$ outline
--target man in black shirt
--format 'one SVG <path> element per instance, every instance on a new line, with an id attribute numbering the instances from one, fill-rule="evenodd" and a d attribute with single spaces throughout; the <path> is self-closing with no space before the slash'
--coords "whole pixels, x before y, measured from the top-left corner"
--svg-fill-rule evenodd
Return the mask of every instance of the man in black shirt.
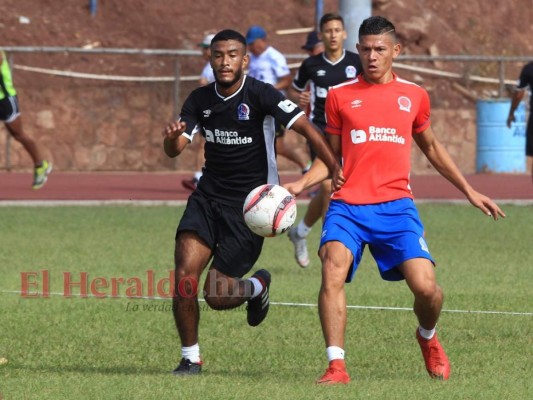
<path id="1" fill-rule="evenodd" d="M 205 302 L 215 310 L 236 308 L 248 301 L 247 315 L 248 325 L 257 326 L 264 320 L 268 311 L 270 278 L 269 272 L 263 269 L 255 272 L 250 279 L 242 279 L 252 268 L 260 254 L 264 239 L 250 231 L 243 220 L 242 207 L 247 194 L 257 186 L 267 183 L 279 184 L 275 155 L 275 120 L 305 136 L 332 173 L 334 185 L 340 188 L 344 181 L 339 163 L 319 131 L 309 121 L 301 110 L 271 85 L 244 75 L 248 60 L 245 37 L 233 30 L 222 30 L 211 41 L 211 65 L 215 74 L 215 82 L 194 90 L 186 100 L 178 120 L 168 125 L 163 132 L 165 153 L 170 157 L 177 157 L 199 132 L 205 139 L 205 167 L 197 188 L 189 198 L 186 209 L 177 229 L 175 248 L 175 283 L 173 301 L 173 312 L 182 347 L 182 359 L 173 374 L 180 375 L 199 374 L 202 366 L 198 341 L 199 308 L 197 298 L 200 276 L 212 259 L 203 288 Z"/>
<path id="2" fill-rule="evenodd" d="M 324 52 L 311 56 L 304 60 L 295 77 L 292 86 L 289 91 L 289 96 L 294 100 L 299 99 L 299 104 L 304 104 L 309 101 L 310 109 L 310 120 L 322 130 L 326 127 L 325 112 L 325 102 L 329 88 L 354 78 L 362 72 L 362 65 L 358 54 L 344 49 L 344 42 L 347 36 L 342 16 L 334 13 L 327 13 L 320 19 L 320 36 L 324 44 Z M 306 238 L 312 227 L 320 218 L 324 216 L 329 204 L 329 198 L 331 194 L 331 182 L 327 180 L 320 184 L 319 192 L 312 198 L 305 215 L 298 224 L 291 228 L 288 235 L 294 246 L 296 262 L 305 269 L 310 263 L 308 252 Z M 310 92 L 305 91 L 308 84 L 310 88 Z M 311 150 L 312 160 L 315 154 Z"/>
<path id="3" fill-rule="evenodd" d="M 530 92 L 533 91 L 533 62 L 530 62 L 524 66 L 521 72 L 519 80 L 515 92 L 514 90 L 506 126 L 511 127 L 511 123 L 515 121 L 514 112 L 524 97 L 526 89 L 529 87 Z M 526 156 L 529 158 L 533 157 L 533 95 L 530 95 L 530 112 L 526 130 Z M 531 176 L 533 181 L 533 161 L 531 164 Z"/>

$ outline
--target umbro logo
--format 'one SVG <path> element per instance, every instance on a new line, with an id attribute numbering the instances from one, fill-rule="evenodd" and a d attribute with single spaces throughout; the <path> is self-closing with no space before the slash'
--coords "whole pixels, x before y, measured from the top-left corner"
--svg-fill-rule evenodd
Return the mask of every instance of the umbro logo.
<path id="1" fill-rule="evenodd" d="M 209 109 L 205 110 L 203 110 L 203 114 L 204 118 L 208 118 L 210 116 L 211 112 L 211 110 Z"/>
<path id="2" fill-rule="evenodd" d="M 316 73 L 317 76 L 321 77 L 326 75 L 326 71 L 324 70 L 318 70 Z"/>
<path id="3" fill-rule="evenodd" d="M 362 100 L 357 99 L 357 100 L 352 101 L 351 103 L 351 107 L 353 108 L 357 108 L 362 106 Z"/>

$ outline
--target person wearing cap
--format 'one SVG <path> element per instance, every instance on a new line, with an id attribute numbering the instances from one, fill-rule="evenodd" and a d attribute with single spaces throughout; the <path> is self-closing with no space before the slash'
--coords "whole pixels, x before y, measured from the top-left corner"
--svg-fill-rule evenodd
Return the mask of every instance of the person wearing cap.
<path id="1" fill-rule="evenodd" d="M 311 31 L 308 35 L 306 41 L 306 42 L 302 47 L 301 45 L 301 49 L 306 51 L 310 57 L 311 56 L 316 55 L 322 53 L 324 50 L 324 44 L 319 37 L 319 34 L 315 31 Z"/>
<path id="2" fill-rule="evenodd" d="M 252 77 L 272 85 L 285 95 L 287 89 L 291 86 L 292 77 L 285 56 L 276 49 L 268 44 L 266 31 L 262 26 L 256 25 L 252 25 L 249 29 L 246 35 L 246 40 L 248 48 L 250 52 L 250 59 L 248 67 L 248 75 Z M 309 158 L 302 149 L 285 143 L 285 128 L 276 121 L 276 153 L 285 157 L 295 163 L 305 172 L 310 166 Z"/>
<path id="3" fill-rule="evenodd" d="M 347 36 L 342 16 L 334 13 L 327 13 L 320 20 L 320 35 L 325 48 L 324 52 L 310 57 L 304 60 L 297 73 L 289 90 L 289 97 L 305 109 L 306 105 L 310 105 L 310 118 L 323 132 L 326 126 L 325 113 L 325 106 L 326 98 L 329 88 L 356 77 L 362 70 L 361 62 L 358 54 L 344 49 L 344 42 Z M 290 229 L 288 236 L 294 246 L 295 258 L 300 267 L 306 268 L 310 263 L 306 239 L 312 227 L 320 218 L 324 216 L 329 204 L 331 182 L 327 180 L 320 184 L 318 191 L 312 198 L 305 215 L 299 223 Z M 315 36 L 311 32 L 303 48 L 310 47 L 319 39 L 319 35 Z M 316 157 L 311 150 L 311 159 Z M 310 91 L 305 89 L 310 85 Z"/>
<path id="4" fill-rule="evenodd" d="M 206 64 L 204 67 L 200 76 L 199 83 L 201 87 L 215 81 L 215 79 L 212 68 L 210 64 L 210 60 L 211 50 L 210 51 L 211 41 L 215 34 L 209 34 L 204 37 L 202 42 L 197 45 L 202 49 L 202 56 L 206 62 Z"/>
<path id="5" fill-rule="evenodd" d="M 211 48 L 210 50 L 212 38 L 216 35 L 212 34 L 207 34 L 204 38 L 201 43 L 198 44 L 202 51 L 202 56 L 206 62 L 206 63 L 202 71 L 198 82 L 201 87 L 215 81 L 214 73 L 210 64 Z M 202 168 L 205 162 L 204 155 L 204 142 L 200 137 L 200 141 L 198 145 L 196 157 L 196 170 L 193 177 L 189 179 L 182 179 L 182 186 L 189 190 L 195 190 L 199 181 L 202 176 Z"/>

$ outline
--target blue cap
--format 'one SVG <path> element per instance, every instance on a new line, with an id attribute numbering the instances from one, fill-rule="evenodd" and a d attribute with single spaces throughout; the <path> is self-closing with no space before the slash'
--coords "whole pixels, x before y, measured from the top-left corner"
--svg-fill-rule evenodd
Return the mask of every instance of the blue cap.
<path id="1" fill-rule="evenodd" d="M 248 44 L 252 44 L 255 40 L 259 39 L 263 39 L 267 36 L 266 32 L 263 27 L 256 25 L 250 27 L 246 35 L 246 43 Z"/>

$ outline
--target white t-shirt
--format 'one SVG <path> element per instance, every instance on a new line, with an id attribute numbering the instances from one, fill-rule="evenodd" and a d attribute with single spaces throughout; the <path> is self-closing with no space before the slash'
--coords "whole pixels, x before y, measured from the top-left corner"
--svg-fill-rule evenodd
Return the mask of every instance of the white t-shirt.
<path id="1" fill-rule="evenodd" d="M 274 85 L 278 82 L 280 78 L 289 75 L 290 71 L 285 56 L 277 50 L 270 46 L 266 50 L 257 57 L 250 53 L 249 71 L 248 75 L 264 82 Z"/>
<path id="2" fill-rule="evenodd" d="M 207 62 L 202 71 L 200 77 L 201 78 L 205 79 L 209 83 L 211 83 L 215 81 L 215 79 L 213 71 L 211 66 L 209 62 Z"/>

